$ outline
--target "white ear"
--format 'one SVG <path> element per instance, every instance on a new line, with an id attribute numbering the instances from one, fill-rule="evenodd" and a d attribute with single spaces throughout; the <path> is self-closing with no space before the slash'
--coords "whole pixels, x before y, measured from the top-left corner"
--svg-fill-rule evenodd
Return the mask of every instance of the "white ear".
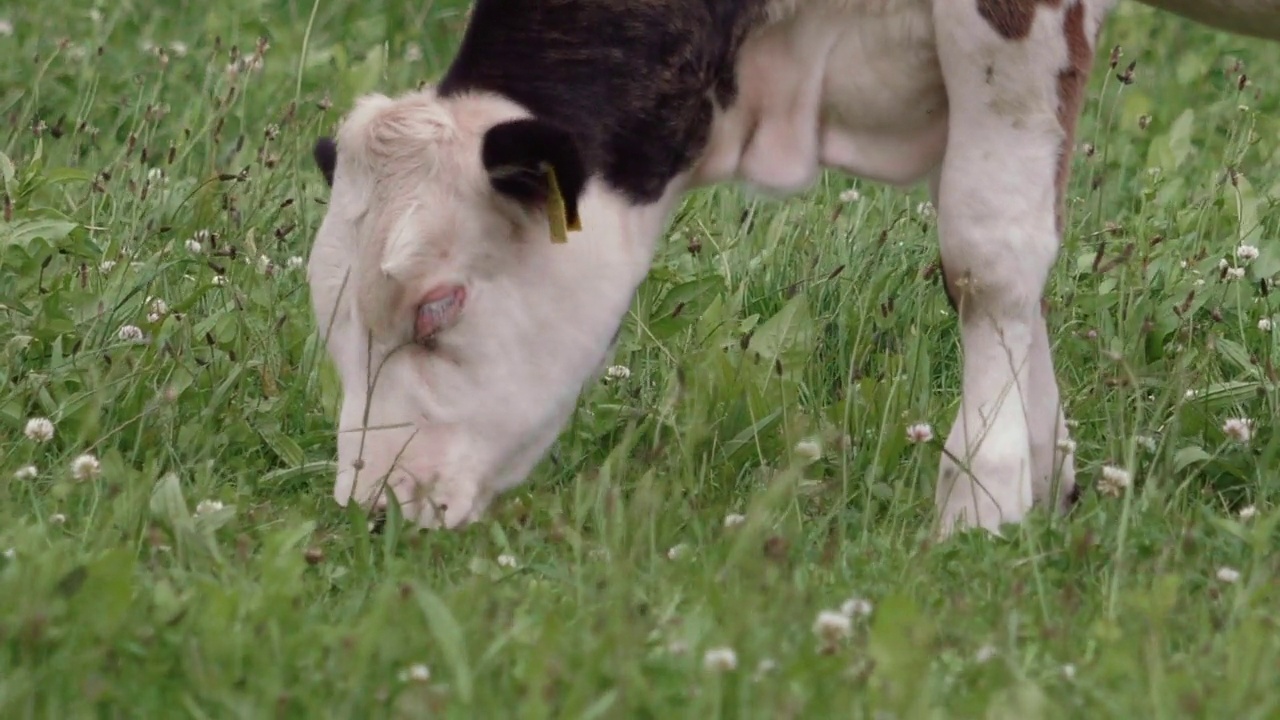
<path id="1" fill-rule="evenodd" d="M 384 94 L 369 94 L 357 99 L 353 108 L 343 120 L 336 137 L 337 144 L 340 149 L 338 161 L 343 167 L 344 174 L 355 172 L 361 178 L 371 175 L 374 170 L 372 160 L 369 156 L 369 128 L 381 111 L 392 105 L 394 100 Z"/>

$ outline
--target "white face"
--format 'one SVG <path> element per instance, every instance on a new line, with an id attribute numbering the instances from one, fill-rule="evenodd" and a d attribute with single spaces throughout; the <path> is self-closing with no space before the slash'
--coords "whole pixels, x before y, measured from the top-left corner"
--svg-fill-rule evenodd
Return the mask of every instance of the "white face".
<path id="1" fill-rule="evenodd" d="M 316 320 L 343 385 L 335 498 L 344 506 L 353 498 L 366 507 L 384 506 L 389 487 L 408 516 L 424 527 L 455 527 L 478 519 L 495 495 L 523 481 L 563 428 L 582 388 L 606 362 L 611 342 L 646 271 L 672 201 L 635 207 L 591 181 L 580 198 L 581 232 L 570 232 L 568 244 L 551 243 L 547 214 L 495 190 L 481 160 L 486 130 L 498 123 L 527 115 L 497 98 L 474 96 L 439 100 L 427 89 L 395 100 L 378 95 L 362 99 L 337 134 L 337 165 L 328 209 L 313 246 L 308 272 Z"/>

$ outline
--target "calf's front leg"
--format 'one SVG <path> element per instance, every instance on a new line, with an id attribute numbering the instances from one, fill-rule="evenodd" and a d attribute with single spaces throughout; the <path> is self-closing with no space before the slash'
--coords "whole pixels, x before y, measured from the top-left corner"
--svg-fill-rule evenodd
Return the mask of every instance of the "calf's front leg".
<path id="1" fill-rule="evenodd" d="M 968 526 L 998 533 L 1002 524 L 1020 522 L 1037 501 L 1063 506 L 1075 495 L 1073 460 L 1041 306 L 1047 276 L 1057 256 L 1062 228 L 1062 202 L 1076 120 L 1090 65 L 1098 22 L 1111 0 L 1071 0 L 1058 4 L 1021 0 L 938 0 L 935 4 L 935 26 L 950 108 L 948 147 L 936 185 L 941 252 L 947 291 L 960 316 L 963 361 L 961 406 L 944 446 L 935 495 L 943 537 Z"/>

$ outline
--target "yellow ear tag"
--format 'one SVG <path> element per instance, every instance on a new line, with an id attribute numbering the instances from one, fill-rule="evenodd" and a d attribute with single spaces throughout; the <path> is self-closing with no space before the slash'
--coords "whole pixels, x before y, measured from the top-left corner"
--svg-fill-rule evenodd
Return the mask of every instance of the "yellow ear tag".
<path id="1" fill-rule="evenodd" d="M 547 202 L 547 211 L 550 223 L 551 239 L 553 243 L 562 244 L 568 242 L 567 231 L 581 231 L 581 223 L 579 217 L 568 218 L 565 202 L 553 167 L 549 164 L 544 164 L 544 170 L 547 176 L 549 190 Z"/>

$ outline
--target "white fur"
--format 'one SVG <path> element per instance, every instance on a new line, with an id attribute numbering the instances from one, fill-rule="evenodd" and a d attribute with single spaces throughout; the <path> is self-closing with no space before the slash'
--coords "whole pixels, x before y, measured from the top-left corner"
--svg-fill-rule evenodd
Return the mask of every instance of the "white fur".
<path id="1" fill-rule="evenodd" d="M 823 0 L 804 3 L 782 1 L 774 8 L 774 22 L 747 40 L 740 61 L 741 99 L 717 119 L 712 142 L 694 178 L 701 185 L 739 179 L 771 192 L 792 193 L 808 188 L 822 167 L 836 167 L 863 178 L 903 186 L 919 181 L 940 162 L 946 145 L 947 97 L 935 48 L 931 1 L 927 0 Z"/>
<path id="2" fill-rule="evenodd" d="M 936 201 L 942 257 L 949 281 L 959 292 L 964 365 L 961 403 L 940 464 L 937 498 L 942 532 L 1021 521 L 1035 502 L 1053 503 L 1052 481 L 1075 482 L 1066 426 L 1039 302 L 1058 249 L 1055 177 L 1064 136 L 1058 117 L 1058 74 L 1069 62 L 1062 15 L 1078 2 L 1085 6 L 1085 33 L 1090 44 L 1114 0 L 1065 0 L 1057 6 L 1038 2 L 1029 39 L 1002 38 L 977 12 L 977 0 L 776 0 L 768 24 L 746 41 L 740 61 L 740 100 L 717 118 L 702 160 L 652 205 L 634 206 L 594 180 L 581 200 L 582 229 L 562 245 L 549 242 L 546 220 L 494 195 L 480 165 L 480 140 L 487 127 L 526 112 L 501 98 L 477 95 L 441 100 L 429 89 L 394 100 L 376 95 L 359 102 L 339 132 L 339 161 L 330 207 L 318 235 L 309 268 L 316 316 L 344 385 L 335 498 L 376 504 L 384 477 L 420 525 L 453 527 L 478 519 L 495 495 L 523 481 L 563 427 L 584 382 L 598 370 L 677 199 L 692 186 L 738 180 L 781 194 L 805 190 L 824 166 L 898 186 L 927 181 Z M 459 324 L 442 335 L 440 348 L 432 352 L 410 343 L 417 300 L 442 283 L 465 283 L 469 296 Z M 1230 24 L 1277 27 L 1280 9 L 1263 0 L 1216 0 L 1208 3 Z M 1143 0 L 1195 15 L 1198 6 L 1185 0 Z"/>
<path id="3" fill-rule="evenodd" d="M 1073 457 L 1056 449 L 1066 430 L 1039 302 L 1057 249 L 1054 181 L 1063 132 L 1057 117 L 1057 75 L 1069 59 L 1062 30 L 1065 8 L 1038 7 L 1031 37 L 1024 41 L 1006 41 L 976 12 L 976 0 L 947 2 L 923 0 L 779 2 L 774 24 L 747 42 L 742 63 L 743 100 L 719 118 L 711 149 L 694 179 L 710 183 L 737 178 L 772 191 L 793 192 L 804 188 L 824 165 L 897 186 L 929 180 L 938 209 L 943 260 L 950 278 L 967 287 L 962 316 L 964 364 L 961 406 L 945 445 L 936 493 L 944 535 L 966 524 L 996 531 L 1002 523 L 1020 522 L 1035 501 L 1052 502 L 1055 478 L 1064 489 L 1074 484 Z M 1111 2 L 1088 2 L 1088 36 Z"/>
<path id="4" fill-rule="evenodd" d="M 326 340 L 344 389 L 338 440 L 339 472 L 334 491 L 337 502 L 385 503 L 380 493 L 385 478 L 408 513 L 422 525 L 455 527 L 478 518 L 494 495 L 523 480 L 566 422 L 583 381 L 599 368 L 602 355 L 642 278 L 676 194 L 653 206 L 632 208 L 598 183 L 589 184 L 582 203 L 583 230 L 564 245 L 551 244 L 546 223 L 493 196 L 481 170 L 479 144 L 484 129 L 499 121 L 523 115 L 516 107 L 486 96 L 440 101 L 428 90 L 389 103 L 379 99 L 358 108 L 339 133 L 339 162 L 329 211 L 319 231 L 308 269 L 321 333 L 335 318 Z M 410 342 L 417 299 L 444 281 L 466 283 L 468 297 L 461 322 L 442 336 L 440 349 L 431 352 Z M 434 125 L 409 122 L 426 106 L 449 120 Z M 390 156 L 379 156 L 379 140 L 388 144 Z M 399 145 L 415 148 L 413 154 L 398 154 Z"/>
<path id="5" fill-rule="evenodd" d="M 1055 222 L 1057 160 L 1064 134 L 1057 117 L 1057 70 L 1067 63 L 1061 10 L 1039 9 L 1028 40 L 1007 42 L 966 3 L 940 3 L 935 10 L 938 26 L 951 29 L 938 37 L 938 49 L 951 99 L 948 149 L 941 169 L 937 202 L 942 261 L 953 284 L 960 289 L 963 378 L 961 406 L 946 442 L 936 493 L 945 530 L 967 523 L 996 531 L 1001 523 L 1020 522 L 1033 504 L 1032 424 L 1050 428 L 1057 416 L 1037 417 L 1028 410 L 1034 394 L 1058 395 L 1051 367 L 1043 377 L 1047 384 L 1036 388 L 1030 384 L 1033 360 L 1048 361 L 1047 354 L 1031 354 L 1047 330 L 1038 308 L 1047 276 L 1059 248 Z"/>

